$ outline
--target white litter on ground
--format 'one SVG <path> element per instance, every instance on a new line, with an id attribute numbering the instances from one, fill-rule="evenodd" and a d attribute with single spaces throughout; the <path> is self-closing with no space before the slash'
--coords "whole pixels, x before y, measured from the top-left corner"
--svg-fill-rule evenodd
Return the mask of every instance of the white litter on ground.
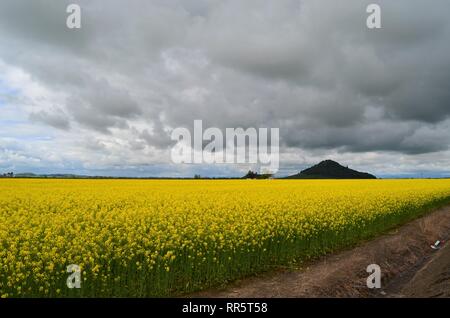
<path id="1" fill-rule="evenodd" d="M 440 247 L 439 245 L 441 244 L 441 241 L 437 240 L 439 241 L 436 241 L 434 245 L 431 245 L 431 248 L 436 250 L 441 248 Z"/>

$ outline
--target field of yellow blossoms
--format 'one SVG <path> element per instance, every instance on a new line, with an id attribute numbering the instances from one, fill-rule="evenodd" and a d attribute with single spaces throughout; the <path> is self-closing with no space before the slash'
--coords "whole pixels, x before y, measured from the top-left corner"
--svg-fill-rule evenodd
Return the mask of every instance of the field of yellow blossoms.
<path id="1" fill-rule="evenodd" d="M 172 296 L 226 283 L 231 280 L 255 273 L 294 263 L 351 245 L 412 219 L 436 207 L 450 202 L 450 180 L 371 180 L 365 181 L 277 180 L 83 180 L 0 179 L 0 297 L 137 297 Z M 66 282 L 69 275 L 66 268 L 73 263 L 81 267 L 81 288 L 68 288 Z"/>

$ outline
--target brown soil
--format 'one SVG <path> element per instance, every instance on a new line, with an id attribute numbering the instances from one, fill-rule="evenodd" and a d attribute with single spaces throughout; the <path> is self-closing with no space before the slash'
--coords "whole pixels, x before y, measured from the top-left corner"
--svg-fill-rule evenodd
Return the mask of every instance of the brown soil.
<path id="1" fill-rule="evenodd" d="M 198 297 L 268 298 L 273 297 L 450 297 L 450 247 L 445 243 L 450 236 L 450 207 L 445 207 L 412 222 L 355 248 L 324 257 L 299 269 L 282 270 L 249 278 L 235 282 L 223 289 L 217 289 L 200 292 L 190 296 Z M 365 270 L 369 264 L 377 264 L 381 267 L 382 275 L 382 289 L 369 289 L 366 285 L 366 281 L 369 274 Z M 444 241 L 440 250 L 434 250 L 429 246 L 438 240 Z"/>

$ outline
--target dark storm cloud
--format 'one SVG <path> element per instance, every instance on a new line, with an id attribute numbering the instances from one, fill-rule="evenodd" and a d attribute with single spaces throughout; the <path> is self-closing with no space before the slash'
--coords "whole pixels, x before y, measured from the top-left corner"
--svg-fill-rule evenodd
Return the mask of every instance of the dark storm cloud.
<path id="1" fill-rule="evenodd" d="M 164 150 L 171 144 L 169 130 L 175 127 L 192 127 L 194 119 L 202 119 L 207 127 L 279 127 L 283 146 L 287 148 L 349 152 L 397 152 L 407 154 L 422 154 L 448 150 L 449 146 L 450 90 L 450 22 L 448 15 L 450 4 L 447 0 L 426 1 L 420 0 L 377 1 L 382 9 L 382 30 L 368 30 L 365 25 L 367 5 L 373 1 L 352 0 L 341 2 L 330 0 L 233 1 L 171 0 L 138 1 L 75 1 L 82 6 L 82 29 L 75 31 L 65 28 L 67 1 L 4 1 L 0 5 L 0 59 L 9 65 L 22 69 L 36 82 L 53 92 L 62 93 L 64 104 L 59 104 L 65 116 L 53 114 L 50 109 L 31 111 L 31 120 L 76 132 L 77 125 L 94 133 L 111 135 L 138 151 L 148 146 Z M 123 136 L 113 133 L 113 127 L 123 131 Z"/>
<path id="2" fill-rule="evenodd" d="M 53 127 L 65 130 L 68 130 L 70 127 L 70 123 L 67 117 L 58 110 L 57 109 L 53 109 L 49 112 L 43 110 L 38 112 L 34 112 L 30 114 L 30 120 L 47 124 Z"/>
<path id="3" fill-rule="evenodd" d="M 153 146 L 159 148 L 166 148 L 172 145 L 174 145 L 174 141 L 172 141 L 169 132 L 166 131 L 160 121 L 155 121 L 150 133 L 148 129 L 145 129 L 141 132 L 137 132 L 138 137 L 145 141 L 149 146 Z"/>
<path id="4" fill-rule="evenodd" d="M 337 127 L 324 127 L 319 131 L 306 128 L 298 131 L 294 128 L 291 130 L 288 129 L 284 139 L 287 147 L 299 147 L 309 149 L 324 149 L 339 148 L 338 150 L 342 152 L 360 152 L 381 151 L 402 152 L 406 154 L 417 154 L 434 152 L 447 150 L 449 146 L 448 131 L 449 128 L 448 123 L 444 125 L 432 128 L 424 126 L 417 122 L 394 122 L 384 121 L 376 123 L 367 123 L 345 128 Z M 289 133 L 295 130 L 295 134 Z M 314 125 L 314 123 L 309 123 L 309 125 Z M 342 145 L 337 148 L 336 145 Z"/>
<path id="5" fill-rule="evenodd" d="M 131 118 L 141 114 L 142 112 L 137 103 L 132 98 L 126 89 L 112 87 L 105 79 L 98 82 L 91 82 L 92 86 L 88 90 L 84 92 L 83 100 L 88 101 L 88 106 L 92 112 L 97 112 L 104 115 L 110 116 L 114 116 L 122 118 Z M 77 114 L 77 108 L 75 107 L 71 111 Z"/>

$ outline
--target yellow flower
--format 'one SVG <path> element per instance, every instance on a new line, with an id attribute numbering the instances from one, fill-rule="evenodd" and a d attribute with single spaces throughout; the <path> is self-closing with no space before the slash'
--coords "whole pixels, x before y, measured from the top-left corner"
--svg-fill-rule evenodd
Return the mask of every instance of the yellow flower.
<path id="1" fill-rule="evenodd" d="M 1 297 L 58 295 L 63 296 L 168 296 L 223 282 L 241 276 L 240 269 L 255 272 L 265 270 L 272 265 L 287 265 L 302 257 L 317 256 L 345 246 L 421 215 L 425 210 L 450 202 L 450 180 L 259 180 L 251 181 L 229 180 L 78 180 L 0 179 L 0 285 Z M 61 287 L 74 272 L 67 272 L 67 266 L 78 265 L 81 270 L 81 291 Z"/>

